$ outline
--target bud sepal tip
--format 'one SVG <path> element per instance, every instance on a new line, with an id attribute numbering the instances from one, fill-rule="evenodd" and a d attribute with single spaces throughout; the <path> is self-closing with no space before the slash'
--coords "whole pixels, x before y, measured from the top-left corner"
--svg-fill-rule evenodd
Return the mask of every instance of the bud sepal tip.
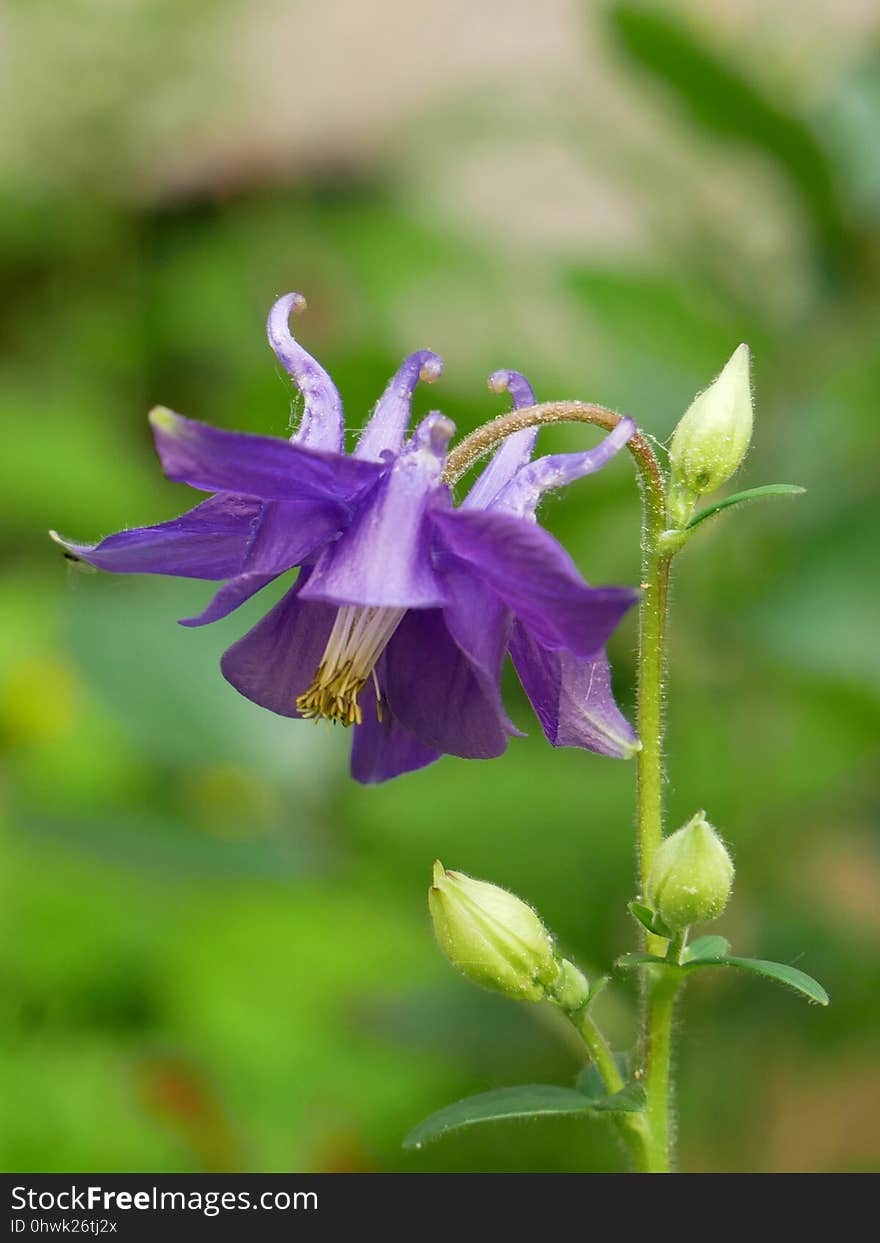
<path id="1" fill-rule="evenodd" d="M 700 810 L 687 824 L 664 840 L 656 851 L 647 880 L 647 896 L 650 907 L 670 932 L 677 933 L 693 925 L 708 922 L 718 917 L 726 907 L 732 889 L 734 866 L 721 838 Z"/>

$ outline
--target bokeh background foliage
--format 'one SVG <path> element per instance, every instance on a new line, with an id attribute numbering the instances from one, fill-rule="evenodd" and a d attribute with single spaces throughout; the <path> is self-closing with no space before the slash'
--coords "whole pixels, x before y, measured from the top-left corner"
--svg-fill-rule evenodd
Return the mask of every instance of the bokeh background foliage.
<path id="1" fill-rule="evenodd" d="M 632 413 L 660 441 L 741 339 L 755 349 L 759 429 L 741 486 L 779 479 L 807 485 L 808 496 L 720 521 L 680 559 L 674 593 L 668 806 L 673 827 L 703 804 L 737 854 L 737 895 L 721 927 L 741 951 L 801 963 L 830 987 L 832 1009 L 812 1012 L 784 992 L 725 974 L 692 982 L 678 1063 L 684 1164 L 695 1169 L 869 1169 L 877 1164 L 880 860 L 877 847 L 877 410 L 880 381 L 880 41 L 873 7 L 850 2 L 606 4 L 379 0 L 201 5 L 7 0 L 1 13 L 0 206 L 3 577 L 0 589 L 0 1099 L 0 1165 L 9 1170 L 576 1170 L 619 1166 L 610 1129 L 578 1121 L 484 1128 L 411 1156 L 399 1139 L 420 1116 L 460 1095 L 521 1080 L 571 1081 L 578 1057 L 546 1012 L 481 995 L 452 973 L 433 948 L 423 899 L 433 856 L 530 898 L 587 970 L 601 971 L 634 935 L 623 906 L 632 895 L 632 768 L 545 745 L 512 681 L 508 701 L 530 736 L 493 764 L 452 761 L 374 791 L 348 782 L 345 735 L 273 718 L 241 699 L 219 678 L 219 653 L 266 608 L 262 599 L 218 626 L 189 632 L 174 624 L 205 602 L 207 585 L 78 574 L 55 554 L 45 529 L 85 538 L 178 513 L 192 497 L 160 477 L 143 416 L 156 401 L 223 426 L 284 433 L 292 390 L 264 344 L 263 316 L 275 295 L 296 287 L 311 300 L 300 332 L 336 378 L 357 427 L 404 352 L 428 344 L 447 357 L 447 375 L 418 405 L 440 405 L 464 431 L 500 410 L 483 381 L 499 365 L 525 370 L 541 397 L 589 397 Z M 547 507 L 546 516 L 594 582 L 637 582 L 637 509 L 629 464 L 623 460 Z M 635 994 L 622 983 L 602 1000 L 602 1018 L 622 1046 L 633 1032 Z M 620 699 L 632 705 L 633 620 L 612 646 Z M 547 436 L 558 447 L 585 443 L 573 428 Z"/>

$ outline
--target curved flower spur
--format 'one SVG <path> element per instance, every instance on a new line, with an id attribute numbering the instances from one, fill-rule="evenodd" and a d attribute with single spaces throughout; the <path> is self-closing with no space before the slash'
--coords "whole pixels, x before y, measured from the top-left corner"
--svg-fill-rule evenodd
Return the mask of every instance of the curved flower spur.
<path id="1" fill-rule="evenodd" d="M 499 756 L 516 730 L 505 713 L 500 690 L 501 667 L 508 649 L 550 741 L 625 757 L 638 745 L 612 699 L 603 645 L 637 595 L 627 588 L 590 588 L 558 542 L 538 526 L 534 514 L 542 494 L 602 467 L 636 431 L 627 419 L 588 453 L 556 455 L 531 462 L 535 431 L 518 432 L 501 446 L 458 509 L 442 476 L 453 424 L 438 412 L 427 415 L 406 440 L 414 386 L 439 378 L 443 364 L 430 350 L 407 357 L 383 394 L 352 456 L 345 453 L 342 402 L 329 376 L 291 336 L 288 317 L 306 307 L 300 294 L 288 294 L 274 304 L 267 323 L 270 344 L 304 396 L 304 414 L 292 440 L 215 429 L 160 408 L 150 414 L 158 454 L 168 478 L 214 494 L 177 520 L 114 534 L 91 546 L 54 537 L 69 555 L 107 571 L 157 573 L 225 582 L 205 610 L 182 625 L 203 625 L 224 617 L 286 570 L 301 567 L 296 583 L 259 623 L 225 653 L 220 666 L 227 680 L 247 698 L 283 716 L 324 719 L 354 727 L 352 774 L 362 782 L 379 782 L 430 763 L 444 753 L 475 759 Z M 527 382 L 514 372 L 494 375 L 495 390 L 509 388 L 517 406 L 535 401 Z"/>

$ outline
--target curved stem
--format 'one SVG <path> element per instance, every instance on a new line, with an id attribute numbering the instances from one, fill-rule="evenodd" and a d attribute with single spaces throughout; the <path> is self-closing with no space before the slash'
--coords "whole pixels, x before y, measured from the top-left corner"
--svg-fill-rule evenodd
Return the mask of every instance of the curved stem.
<path id="1" fill-rule="evenodd" d="M 570 1014 L 569 1018 L 581 1036 L 593 1062 L 597 1069 L 607 1092 L 612 1095 L 624 1088 L 624 1082 L 609 1045 L 585 1006 L 580 1010 Z"/>
<path id="2" fill-rule="evenodd" d="M 579 1010 L 568 1014 L 569 1018 L 578 1031 L 597 1070 L 607 1093 L 612 1095 L 622 1090 L 625 1084 L 612 1052 L 604 1036 L 590 1015 L 588 1005 Z M 647 1172 L 651 1158 L 651 1136 L 644 1115 L 636 1113 L 622 1113 L 613 1116 L 616 1126 L 630 1154 L 635 1168 Z"/>
<path id="3" fill-rule="evenodd" d="M 642 746 L 637 756 L 639 861 L 641 893 L 645 892 L 646 878 L 654 853 L 662 838 L 662 724 L 665 635 L 670 564 L 673 553 L 662 541 L 666 526 L 666 484 L 656 457 L 645 435 L 638 431 L 629 441 L 627 446 L 636 463 L 643 502 L 642 547 L 643 554 L 639 632 L 637 727 Z M 443 480 L 453 485 L 481 458 L 506 437 L 528 427 L 578 421 L 612 431 L 621 421 L 621 415 L 597 404 L 578 402 L 549 402 L 519 409 L 491 420 L 464 439 L 449 455 Z M 648 934 L 648 952 L 662 953 L 665 944 L 662 939 Z"/>
<path id="4" fill-rule="evenodd" d="M 600 405 L 580 402 L 549 402 L 519 409 L 498 417 L 483 425 L 468 436 L 449 454 L 443 479 L 453 485 L 482 457 L 491 451 L 504 438 L 528 427 L 567 422 L 582 422 L 611 431 L 620 423 L 622 416 Z M 648 498 L 652 511 L 659 512 L 661 525 L 665 525 L 665 487 L 662 473 L 649 443 L 640 431 L 628 441 L 628 447 L 636 462 L 644 495 Z"/>

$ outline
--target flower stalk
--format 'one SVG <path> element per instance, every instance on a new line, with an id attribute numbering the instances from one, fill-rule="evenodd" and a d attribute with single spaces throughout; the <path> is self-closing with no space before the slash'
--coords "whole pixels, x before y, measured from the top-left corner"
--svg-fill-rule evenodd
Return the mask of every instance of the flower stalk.
<path id="1" fill-rule="evenodd" d="M 645 434 L 638 432 L 630 438 L 627 446 L 635 462 L 642 498 L 642 591 L 639 626 L 637 723 L 641 746 L 637 756 L 637 822 L 640 893 L 646 894 L 648 872 L 663 838 L 663 712 L 666 632 L 670 564 L 677 546 L 664 538 L 667 532 L 667 482 Z M 666 1172 L 672 1168 L 670 1112 L 672 1027 L 675 999 L 680 981 L 672 972 L 647 972 L 641 1044 L 647 1107 L 641 1126 L 627 1128 L 635 1165 L 642 1172 Z M 483 456 L 505 438 L 528 427 L 567 422 L 588 423 L 612 432 L 621 421 L 621 416 L 599 405 L 577 402 L 550 402 L 522 408 L 488 422 L 462 441 L 448 456 L 444 479 L 453 485 Z M 590 1015 L 584 1015 L 584 1023 L 575 1022 L 609 1092 L 619 1090 L 623 1082 L 603 1038 Z M 667 951 L 666 939 L 645 931 L 645 950 L 662 957 Z"/>
<path id="2" fill-rule="evenodd" d="M 670 565 L 673 554 L 663 549 L 666 513 L 665 488 L 657 495 L 643 494 L 643 594 L 640 608 L 637 680 L 638 692 L 637 729 L 643 746 L 637 756 L 637 810 L 640 893 L 645 896 L 651 865 L 663 839 L 663 713 L 666 635 Z M 648 1124 L 644 1150 L 644 1172 L 669 1172 L 672 1167 L 670 1118 L 672 1034 L 675 1000 L 680 980 L 675 974 L 645 973 L 643 1006 L 645 1013 L 642 1043 Z M 647 953 L 663 954 L 666 944 L 661 936 L 646 931 L 643 936 Z"/>

